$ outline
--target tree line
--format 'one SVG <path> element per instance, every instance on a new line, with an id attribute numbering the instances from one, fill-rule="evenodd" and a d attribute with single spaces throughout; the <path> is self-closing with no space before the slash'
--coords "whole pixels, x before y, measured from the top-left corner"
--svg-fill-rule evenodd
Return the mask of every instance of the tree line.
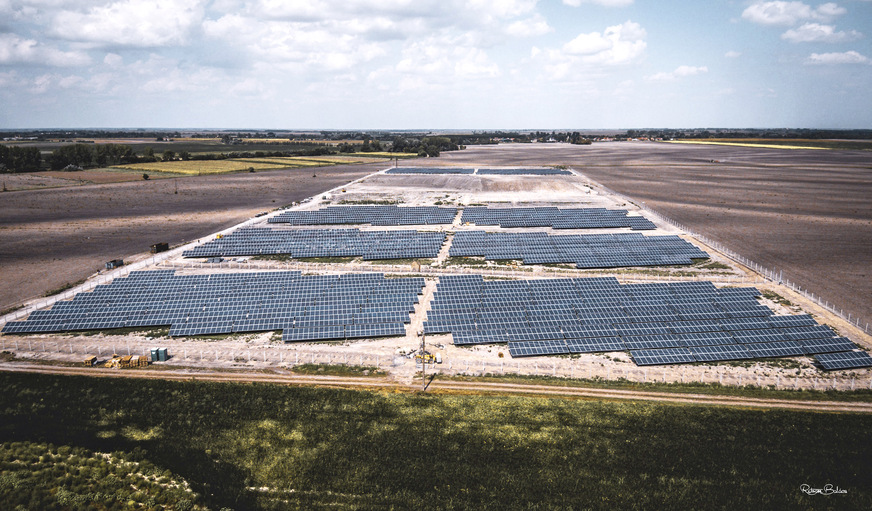
<path id="1" fill-rule="evenodd" d="M 0 172 L 26 172 L 39 170 L 42 163 L 42 157 L 38 148 L 0 145 Z"/>

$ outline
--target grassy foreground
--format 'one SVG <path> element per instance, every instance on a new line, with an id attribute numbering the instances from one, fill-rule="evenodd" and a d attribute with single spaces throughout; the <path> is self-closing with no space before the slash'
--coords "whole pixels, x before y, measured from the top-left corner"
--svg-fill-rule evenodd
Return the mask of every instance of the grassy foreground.
<path id="1" fill-rule="evenodd" d="M 867 438 L 872 416 L 856 414 L 836 414 L 521 397 L 423 395 L 267 385 L 103 379 L 0 373 L 0 444 L 39 442 L 96 452 L 132 453 L 164 472 L 167 480 L 185 480 L 196 497 L 187 497 L 189 505 L 241 509 L 774 509 L 869 509 L 872 505 L 872 447 Z M 804 483 L 818 489 L 829 483 L 847 491 L 843 494 L 807 495 L 799 489 Z M 11 485 L 5 467 L 0 474 L 0 502 L 24 489 Z M 69 498 L 71 490 L 61 477 L 44 494 Z M 77 494 L 89 494 L 79 480 Z"/>

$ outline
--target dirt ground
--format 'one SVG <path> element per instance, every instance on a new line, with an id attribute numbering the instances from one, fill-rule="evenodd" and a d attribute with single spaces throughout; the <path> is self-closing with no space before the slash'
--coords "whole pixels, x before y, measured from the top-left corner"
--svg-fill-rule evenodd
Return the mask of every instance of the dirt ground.
<path id="1" fill-rule="evenodd" d="M 102 268 L 106 261 L 117 258 L 129 260 L 145 257 L 151 245 L 158 242 L 167 242 L 172 246 L 204 236 L 234 225 L 260 212 L 287 205 L 364 176 L 384 167 L 383 163 L 318 168 L 314 178 L 312 169 L 282 170 L 235 174 L 101 184 L 6 192 L 0 195 L 0 310 L 90 276 Z"/>
<path id="2" fill-rule="evenodd" d="M 523 144 L 470 147 L 463 151 L 445 154 L 438 159 L 440 165 L 567 165 L 606 187 L 645 203 L 650 208 L 728 247 L 734 251 L 766 267 L 783 271 L 784 278 L 797 283 L 862 320 L 872 322 L 872 199 L 872 152 L 857 151 L 790 150 L 636 142 L 573 146 L 562 144 Z"/>

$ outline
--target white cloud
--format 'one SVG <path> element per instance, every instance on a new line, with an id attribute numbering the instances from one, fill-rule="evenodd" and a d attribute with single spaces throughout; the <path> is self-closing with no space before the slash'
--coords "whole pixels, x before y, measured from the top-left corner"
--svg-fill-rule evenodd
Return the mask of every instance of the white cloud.
<path id="1" fill-rule="evenodd" d="M 597 63 L 611 65 L 625 64 L 633 61 L 643 53 L 646 47 L 646 31 L 637 23 L 628 20 L 622 24 L 608 27 L 604 32 L 594 32 L 586 34 L 581 34 L 563 46 L 563 51 L 566 55 L 577 57 L 583 62 L 593 64 Z"/>
<path id="2" fill-rule="evenodd" d="M 661 72 L 646 77 L 647 81 L 661 82 L 674 81 L 679 78 L 696 75 L 708 72 L 708 68 L 705 66 L 698 67 L 694 66 L 681 65 L 671 72 Z"/>
<path id="3" fill-rule="evenodd" d="M 804 20 L 829 21 L 845 13 L 845 9 L 834 3 L 826 3 L 814 8 L 800 1 L 774 1 L 762 2 L 758 1 L 744 10 L 742 14 L 743 18 L 754 23 L 769 25 L 793 25 Z"/>
<path id="4" fill-rule="evenodd" d="M 806 63 L 813 64 L 825 65 L 830 64 L 862 64 L 871 62 L 868 58 L 855 51 L 846 51 L 848 52 L 836 53 L 826 53 L 820 54 L 816 53 L 812 53 Z"/>
<path id="5" fill-rule="evenodd" d="M 204 17 L 204 0 L 125 0 L 102 6 L 93 7 L 84 12 L 72 10 L 63 10 L 55 15 L 51 23 L 50 32 L 54 35 L 68 40 L 84 42 L 97 46 L 160 47 L 186 44 L 193 30 L 199 27 Z"/>
<path id="6" fill-rule="evenodd" d="M 731 50 L 727 52 L 723 55 L 727 58 L 737 58 L 742 55 L 741 54 L 740 52 Z"/>
<path id="7" fill-rule="evenodd" d="M 861 38 L 862 34 L 856 31 L 844 32 L 845 31 L 836 32 L 834 26 L 815 23 L 807 23 L 795 29 L 788 29 L 781 37 L 786 40 L 796 43 L 803 42 L 815 42 L 836 43 L 855 40 Z"/>
<path id="8" fill-rule="evenodd" d="M 597 4 L 602 6 L 611 7 L 622 7 L 627 6 L 633 4 L 633 0 L 563 0 L 563 3 L 568 6 L 577 7 L 581 6 L 584 3 L 590 3 Z"/>
<path id="9" fill-rule="evenodd" d="M 507 34 L 514 37 L 527 37 L 543 35 L 553 31 L 553 28 L 549 26 L 546 20 L 541 15 L 537 14 L 532 17 L 522 20 L 516 21 L 508 25 L 506 29 Z"/>
<path id="10" fill-rule="evenodd" d="M 0 34 L 0 64 L 7 64 L 22 63 L 63 67 L 68 66 L 77 66 L 90 64 L 91 60 L 87 53 L 78 51 L 66 52 L 53 47 L 46 46 L 33 39 L 23 39 L 14 34 Z"/>
<path id="11" fill-rule="evenodd" d="M 120 66 L 123 62 L 123 57 L 117 54 L 113 53 L 107 53 L 103 59 L 103 63 L 111 67 L 115 67 Z"/>

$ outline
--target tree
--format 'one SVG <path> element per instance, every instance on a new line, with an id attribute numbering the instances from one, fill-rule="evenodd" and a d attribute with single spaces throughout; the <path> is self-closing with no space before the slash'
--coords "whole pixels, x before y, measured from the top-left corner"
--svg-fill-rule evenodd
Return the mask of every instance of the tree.
<path id="1" fill-rule="evenodd" d="M 164 161 L 171 161 L 175 159 L 175 154 L 174 152 L 170 150 L 166 150 L 163 154 L 162 159 Z"/>
<path id="2" fill-rule="evenodd" d="M 22 172 L 39 171 L 42 161 L 41 154 L 38 148 L 32 147 L 23 148 L 16 146 L 8 146 L 0 145 L 0 168 L 0 172 Z"/>

